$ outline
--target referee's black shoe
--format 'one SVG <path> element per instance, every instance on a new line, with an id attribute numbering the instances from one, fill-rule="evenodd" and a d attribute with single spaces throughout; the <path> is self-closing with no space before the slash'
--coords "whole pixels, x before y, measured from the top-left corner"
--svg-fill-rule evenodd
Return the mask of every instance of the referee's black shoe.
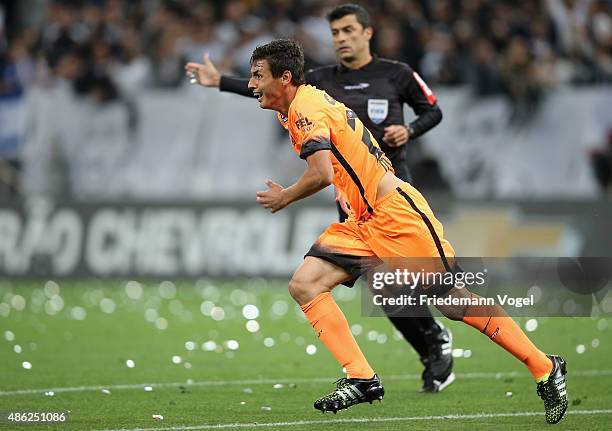
<path id="1" fill-rule="evenodd" d="M 436 393 L 443 390 L 455 381 L 455 376 L 453 369 L 452 346 L 452 333 L 440 323 L 436 322 L 435 327 L 429 330 L 424 332 L 425 337 L 427 344 L 429 356 L 421 359 L 425 368 L 422 374 L 423 385 L 420 391 L 426 393 Z"/>

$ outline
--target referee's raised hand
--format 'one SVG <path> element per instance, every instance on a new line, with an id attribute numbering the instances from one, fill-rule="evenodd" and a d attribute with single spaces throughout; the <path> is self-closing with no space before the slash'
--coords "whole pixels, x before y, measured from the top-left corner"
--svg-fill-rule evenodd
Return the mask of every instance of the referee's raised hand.
<path id="1" fill-rule="evenodd" d="M 211 61 L 207 52 L 203 56 L 203 64 L 190 62 L 185 65 L 186 75 L 192 79 L 195 79 L 196 83 L 206 87 L 219 87 L 221 75 Z"/>

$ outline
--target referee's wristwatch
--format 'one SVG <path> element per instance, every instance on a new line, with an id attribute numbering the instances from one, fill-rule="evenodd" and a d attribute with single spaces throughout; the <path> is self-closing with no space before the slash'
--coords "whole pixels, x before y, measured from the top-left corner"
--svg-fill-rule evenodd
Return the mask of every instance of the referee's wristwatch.
<path id="1" fill-rule="evenodd" d="M 414 134 L 414 129 L 409 125 L 405 125 L 406 128 L 408 132 L 409 136 L 409 138 L 413 136 Z"/>

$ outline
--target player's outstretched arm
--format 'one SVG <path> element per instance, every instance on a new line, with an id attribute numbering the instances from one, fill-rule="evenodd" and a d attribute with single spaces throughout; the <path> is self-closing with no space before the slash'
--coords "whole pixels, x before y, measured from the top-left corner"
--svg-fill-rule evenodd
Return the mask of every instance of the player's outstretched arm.
<path id="1" fill-rule="evenodd" d="M 225 91 L 249 97 L 255 97 L 252 91 L 248 87 L 248 79 L 239 78 L 235 78 L 223 75 L 218 71 L 210 59 L 208 53 L 205 53 L 203 57 L 203 63 L 190 62 L 185 65 L 186 75 L 191 78 L 193 83 L 196 83 L 205 87 L 216 87 L 221 91 Z"/>
<path id="2" fill-rule="evenodd" d="M 257 200 L 260 205 L 274 213 L 294 202 L 309 196 L 321 190 L 331 184 L 333 180 L 333 170 L 329 154 L 330 150 L 319 150 L 308 156 L 306 160 L 308 166 L 306 170 L 296 183 L 289 187 L 285 188 L 269 180 L 265 181 L 269 189 L 265 191 L 257 192 Z"/>

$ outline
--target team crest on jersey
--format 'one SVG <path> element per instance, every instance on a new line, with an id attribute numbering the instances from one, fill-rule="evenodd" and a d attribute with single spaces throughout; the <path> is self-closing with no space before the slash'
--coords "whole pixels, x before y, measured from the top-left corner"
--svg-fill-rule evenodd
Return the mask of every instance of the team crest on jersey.
<path id="1" fill-rule="evenodd" d="M 379 124 L 383 122 L 386 118 L 388 114 L 388 107 L 389 103 L 387 99 L 368 99 L 368 115 L 371 120 L 375 124 Z"/>

